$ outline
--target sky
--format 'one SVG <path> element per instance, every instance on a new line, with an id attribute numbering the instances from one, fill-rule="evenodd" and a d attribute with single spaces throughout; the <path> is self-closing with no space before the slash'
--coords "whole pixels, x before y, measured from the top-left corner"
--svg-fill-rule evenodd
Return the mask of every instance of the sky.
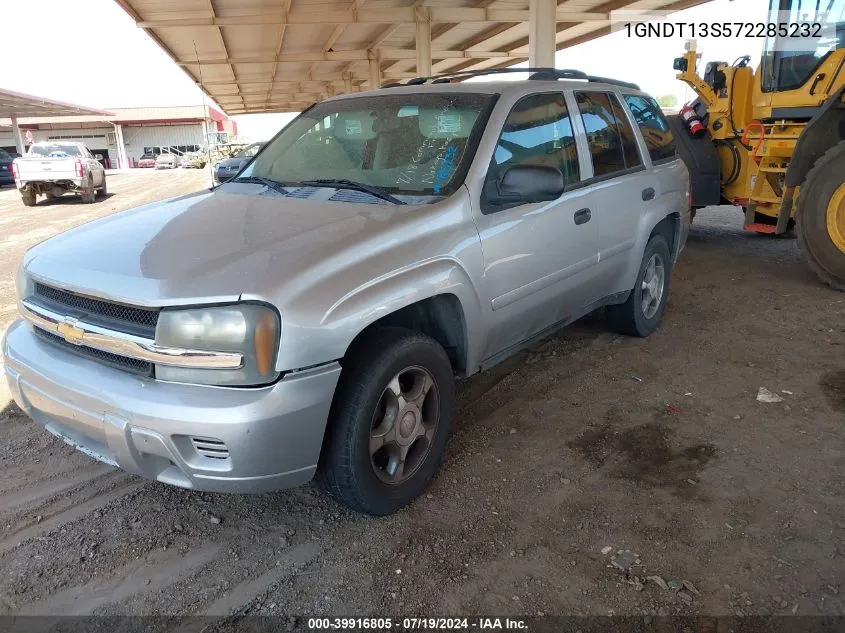
<path id="1" fill-rule="evenodd" d="M 95 108 L 190 105 L 203 103 L 202 92 L 191 80 L 134 22 L 113 0 L 0 0 L 3 23 L 14 27 L 4 29 L 3 41 L 6 58 L 0 66 L 0 87 Z M 635 82 L 655 97 L 672 94 L 682 103 L 694 98 L 693 92 L 675 78 L 671 60 L 683 54 L 683 38 L 628 38 L 625 32 L 617 32 L 556 53 L 556 66 Z M 721 21 L 758 22 L 767 17 L 768 0 L 712 0 L 706 4 L 672 14 L 671 20 L 681 22 Z M 752 55 L 752 64 L 758 64 L 763 40 L 751 38 L 709 38 L 698 40 L 698 49 L 702 53 L 701 72 L 706 62 L 716 60 L 730 62 L 745 54 Z M 292 118 L 292 114 L 235 115 L 240 135 L 253 140 L 266 140 Z M 69 38 L 81 43 L 70 48 L 70 55 L 62 61 L 58 55 Z M 90 74 L 79 68 L 82 63 L 93 65 Z M 57 72 L 57 62 L 63 68 L 77 68 L 69 72 Z"/>

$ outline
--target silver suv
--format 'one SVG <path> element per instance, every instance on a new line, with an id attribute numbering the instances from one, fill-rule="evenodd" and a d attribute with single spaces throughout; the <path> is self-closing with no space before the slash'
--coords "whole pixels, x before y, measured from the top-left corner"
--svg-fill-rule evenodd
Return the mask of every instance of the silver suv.
<path id="1" fill-rule="evenodd" d="M 529 80 L 468 83 L 429 82 L 337 97 L 313 106 L 282 130 L 232 181 L 217 188 L 141 207 L 87 224 L 38 245 L 25 255 L 17 280 L 21 318 L 10 327 L 2 345 L 8 382 L 18 405 L 47 430 L 96 459 L 161 482 L 198 490 L 253 493 L 302 484 L 316 476 L 338 500 L 360 511 L 383 516 L 404 506 L 424 489 L 438 468 L 452 423 L 456 378 L 482 371 L 558 328 L 604 306 L 612 329 L 639 337 L 654 332 L 666 307 L 670 270 L 685 242 L 689 227 L 688 175 L 657 102 L 631 85 L 569 71 L 540 71 Z"/>

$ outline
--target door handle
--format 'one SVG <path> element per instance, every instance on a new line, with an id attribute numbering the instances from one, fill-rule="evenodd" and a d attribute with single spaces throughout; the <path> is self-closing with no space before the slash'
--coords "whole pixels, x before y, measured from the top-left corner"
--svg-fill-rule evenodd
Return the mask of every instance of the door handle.
<path id="1" fill-rule="evenodd" d="M 642 190 L 642 201 L 648 201 L 654 199 L 655 195 L 655 190 L 650 187 Z"/>
<path id="2" fill-rule="evenodd" d="M 591 217 L 591 210 L 588 208 L 577 210 L 574 215 L 574 220 L 576 225 L 581 225 L 586 223 L 590 221 Z"/>

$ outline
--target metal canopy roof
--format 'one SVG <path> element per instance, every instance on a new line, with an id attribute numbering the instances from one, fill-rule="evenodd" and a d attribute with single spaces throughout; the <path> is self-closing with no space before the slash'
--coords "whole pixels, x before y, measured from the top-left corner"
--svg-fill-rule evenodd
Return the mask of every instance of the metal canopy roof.
<path id="1" fill-rule="evenodd" d="M 111 115 L 112 113 L 92 108 L 84 107 L 7 90 L 0 88 L 0 119 L 22 118 L 27 117 L 48 117 L 78 115 Z"/>
<path id="2" fill-rule="evenodd" d="M 430 34 L 432 73 L 510 66 L 528 59 L 529 0 L 115 0 L 229 115 L 258 112 L 297 111 L 328 96 L 367 88 L 374 83 L 417 76 L 417 37 L 421 23 Z M 619 9 L 678 10 L 699 4 L 707 0 L 557 0 L 555 46 L 560 50 L 610 32 L 610 11 Z"/>

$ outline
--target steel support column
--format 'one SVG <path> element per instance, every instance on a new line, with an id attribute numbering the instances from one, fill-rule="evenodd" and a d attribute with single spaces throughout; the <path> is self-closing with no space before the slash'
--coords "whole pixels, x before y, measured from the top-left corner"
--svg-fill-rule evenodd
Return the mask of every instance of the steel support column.
<path id="1" fill-rule="evenodd" d="M 118 168 L 123 169 L 129 168 L 130 166 L 128 158 L 121 124 L 113 123 L 115 134 L 115 142 L 117 150 Z"/>
<path id="2" fill-rule="evenodd" d="M 368 51 L 369 75 L 369 85 L 370 89 L 378 89 L 381 85 L 381 70 L 378 55 L 372 51 Z"/>
<path id="3" fill-rule="evenodd" d="M 431 37 L 431 23 L 425 6 L 418 6 L 416 9 L 416 67 L 417 75 L 423 77 L 431 76 L 432 72 Z"/>
<path id="4" fill-rule="evenodd" d="M 13 116 L 11 118 L 12 130 L 16 148 L 17 152 L 22 156 L 23 156 L 25 152 L 25 148 L 23 139 L 20 128 L 18 124 L 17 117 Z"/>
<path id="5" fill-rule="evenodd" d="M 556 0 L 530 0 L 529 9 L 529 67 L 555 67 L 556 42 L 556 13 L 557 5 Z"/>

